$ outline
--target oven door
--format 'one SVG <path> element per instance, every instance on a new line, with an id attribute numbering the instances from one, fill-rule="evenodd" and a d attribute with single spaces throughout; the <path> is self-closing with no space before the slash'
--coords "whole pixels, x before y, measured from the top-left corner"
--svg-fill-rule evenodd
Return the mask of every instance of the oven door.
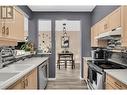
<path id="1" fill-rule="evenodd" d="M 103 74 L 95 69 L 95 68 L 89 66 L 88 71 L 88 85 L 90 89 L 103 89 Z"/>

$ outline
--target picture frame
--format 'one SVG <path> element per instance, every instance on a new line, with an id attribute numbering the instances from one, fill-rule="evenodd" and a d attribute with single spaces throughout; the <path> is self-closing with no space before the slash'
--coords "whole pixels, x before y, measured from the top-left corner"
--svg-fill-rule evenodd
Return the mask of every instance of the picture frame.
<path id="1" fill-rule="evenodd" d="M 61 48 L 69 48 L 69 36 L 61 36 Z"/>

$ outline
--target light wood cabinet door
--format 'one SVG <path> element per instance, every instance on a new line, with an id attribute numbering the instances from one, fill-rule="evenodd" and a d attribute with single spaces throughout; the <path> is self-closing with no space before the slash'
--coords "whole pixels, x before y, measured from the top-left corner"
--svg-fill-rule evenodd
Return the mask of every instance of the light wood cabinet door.
<path id="1" fill-rule="evenodd" d="M 108 90 L 115 89 L 108 83 L 106 83 L 106 87 L 104 87 Z"/>
<path id="2" fill-rule="evenodd" d="M 24 39 L 24 18 L 23 14 L 21 14 L 16 8 L 15 11 L 15 17 L 14 28 L 15 26 L 14 30 L 15 28 L 14 32 L 15 32 L 13 36 L 18 40 L 16 41 L 23 41 Z"/>
<path id="3" fill-rule="evenodd" d="M 94 34 L 93 27 L 91 27 L 91 46 L 94 47 Z"/>
<path id="4" fill-rule="evenodd" d="M 127 6 L 122 6 L 121 9 L 121 26 L 123 29 L 121 37 L 121 46 L 123 47 L 127 47 Z"/>
<path id="5" fill-rule="evenodd" d="M 37 89 L 37 69 L 35 69 L 32 71 L 27 75 L 26 74 L 25 81 L 25 89 Z"/>
<path id="6" fill-rule="evenodd" d="M 4 19 L 6 18 L 2 19 L 0 16 L 1 27 L 1 30 L 0 37 L 5 38 L 12 40 L 14 40 L 14 27 L 15 29 L 14 24 L 14 20 L 15 14 L 14 16 L 15 10 L 14 12 L 14 7 L 12 7 L 13 9 L 12 8 L 13 12 L 13 15 L 12 13 L 13 17 L 13 18 L 8 19 L 10 18 Z M 0 9 L 2 9 L 2 8 L 5 10 L 1 11 L 0 12 L 2 12 L 1 15 L 6 13 L 6 15 L 8 15 L 10 14 L 6 12 L 10 12 L 8 11 L 3 8 L 9 7 L 11 6 L 1 6 Z M 4 13 L 4 11 L 5 11 L 5 12 Z"/>
<path id="7" fill-rule="evenodd" d="M 106 16 L 106 17 L 102 19 L 99 23 L 99 32 L 100 30 L 99 34 L 100 33 L 108 32 L 110 28 L 109 21 L 109 16 Z"/>
<path id="8" fill-rule="evenodd" d="M 37 87 L 37 68 L 33 70 L 26 75 L 22 78 L 7 88 L 8 89 L 14 89 L 12 90 L 19 89 L 33 89 L 31 90 L 35 89 L 36 91 Z"/>
<path id="9" fill-rule="evenodd" d="M 104 88 L 109 89 L 127 89 L 127 85 L 126 85 L 113 77 L 107 74 L 106 75 L 106 87 Z"/>
<path id="10" fill-rule="evenodd" d="M 15 89 L 20 90 L 21 90 L 25 88 L 25 81 L 24 83 L 23 79 L 21 79 L 19 80 L 9 87 L 6 89 L 10 89 L 17 90 Z"/>
<path id="11" fill-rule="evenodd" d="M 91 31 L 91 35 L 92 33 L 91 38 L 92 44 L 91 42 L 92 46 L 93 47 L 98 47 L 98 40 L 95 38 L 97 37 L 99 33 L 97 32 L 99 32 L 98 29 L 98 24 L 96 24 L 92 27 Z"/>
<path id="12" fill-rule="evenodd" d="M 9 39 L 15 40 L 14 33 L 14 23 L 12 22 L 5 22 L 5 36 L 3 36 Z"/>
<path id="13" fill-rule="evenodd" d="M 95 37 L 99 36 L 100 32 L 100 24 L 102 23 L 98 23 L 94 25 L 91 29 L 91 47 L 106 47 L 107 45 L 107 41 L 105 40 L 100 40 Z"/>
<path id="14" fill-rule="evenodd" d="M 0 19 L 1 24 L 2 23 L 2 27 L 0 28 L 2 28 L 1 30 L 3 30 L 4 28 L 3 28 L 2 29 L 3 26 L 5 26 L 5 30 L 5 33 L 1 34 L 0 32 L 0 37 L 7 38 L 11 40 L 21 41 L 24 40 L 24 17 L 22 13 L 14 7 L 13 8 L 13 19 Z"/>
<path id="15" fill-rule="evenodd" d="M 121 8 L 119 8 L 117 9 L 110 14 L 109 17 L 110 30 L 112 30 L 116 28 L 121 26 Z"/>

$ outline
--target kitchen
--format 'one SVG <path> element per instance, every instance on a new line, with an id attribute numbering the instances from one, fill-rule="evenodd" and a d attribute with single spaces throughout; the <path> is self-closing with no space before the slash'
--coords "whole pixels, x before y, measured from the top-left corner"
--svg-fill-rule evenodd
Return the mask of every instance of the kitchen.
<path id="1" fill-rule="evenodd" d="M 1 45 L 0 52 L 0 89 L 14 89 L 12 90 L 19 89 L 30 89 L 34 90 L 41 89 L 49 89 L 49 84 L 51 89 L 83 89 L 87 90 L 92 89 L 113 89 L 127 89 L 127 78 L 125 74 L 127 66 L 126 62 L 127 50 L 126 48 L 127 44 L 126 35 L 127 37 L 126 29 L 127 21 L 126 16 L 127 10 L 127 6 L 116 6 L 111 5 L 103 6 L 96 5 L 98 6 L 70 6 L 62 8 L 62 6 L 57 7 L 33 6 L 28 5 L 24 6 L 1 6 L 0 9 L 1 16 L 0 19 L 0 31 L 1 29 L 0 38 L 0 47 Z M 55 20 L 60 20 L 65 21 L 70 20 L 81 21 L 81 38 L 79 50 L 81 49 L 81 53 L 77 56 L 81 56 L 80 61 L 80 66 L 78 67 L 73 68 L 75 65 L 77 66 L 76 59 L 72 60 L 69 59 L 71 64 L 72 68 L 69 68 L 69 66 L 58 69 L 56 65 L 57 60 L 56 57 L 56 45 L 55 34 L 57 34 L 55 30 Z M 51 43 L 51 47 L 48 52 L 44 51 L 38 49 L 38 20 L 40 19 L 47 20 L 51 19 L 51 32 L 50 37 Z M 64 54 L 73 54 L 70 52 L 68 53 L 67 47 Z M 64 74 L 59 78 L 63 81 L 57 79 L 60 73 Z M 64 60 L 65 64 L 69 63 L 68 60 Z M 62 23 L 65 30 L 65 23 Z M 69 34 L 68 31 L 64 31 L 64 32 Z M 74 79 L 74 82 L 70 81 Z M 59 82 L 63 82 L 62 84 Z"/>

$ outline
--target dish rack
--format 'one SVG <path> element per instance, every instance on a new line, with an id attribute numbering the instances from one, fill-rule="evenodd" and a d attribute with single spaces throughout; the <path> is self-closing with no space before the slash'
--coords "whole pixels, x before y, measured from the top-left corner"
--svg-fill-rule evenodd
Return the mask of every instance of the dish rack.
<path id="1" fill-rule="evenodd" d="M 9 47 L 1 47 L 0 50 L 0 68 L 2 68 L 6 65 L 11 63 L 15 61 L 14 51 L 13 48 Z"/>

